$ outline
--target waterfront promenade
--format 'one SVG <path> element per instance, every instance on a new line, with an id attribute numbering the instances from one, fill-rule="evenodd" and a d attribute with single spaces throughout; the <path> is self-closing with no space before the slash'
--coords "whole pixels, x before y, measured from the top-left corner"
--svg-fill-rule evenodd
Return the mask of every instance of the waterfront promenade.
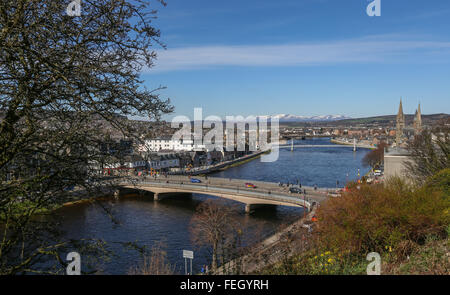
<path id="1" fill-rule="evenodd" d="M 206 174 L 218 171 L 224 169 L 229 166 L 239 164 L 239 163 L 254 159 L 258 157 L 267 152 L 268 151 L 256 151 L 256 152 L 231 160 L 229 160 L 210 165 L 195 167 L 189 170 L 185 169 L 180 169 L 177 171 L 172 171 L 168 173 L 171 175 L 193 175 Z"/>

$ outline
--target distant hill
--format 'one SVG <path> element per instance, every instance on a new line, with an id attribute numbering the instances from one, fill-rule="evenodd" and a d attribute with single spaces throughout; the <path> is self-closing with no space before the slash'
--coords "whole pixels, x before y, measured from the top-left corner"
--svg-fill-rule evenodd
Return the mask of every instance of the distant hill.
<path id="1" fill-rule="evenodd" d="M 335 121 L 339 120 L 350 119 L 351 118 L 346 116 L 340 115 L 326 115 L 310 116 L 306 116 L 287 114 L 278 114 L 276 115 L 257 116 L 259 117 L 257 118 L 265 118 L 269 120 L 273 118 L 277 118 L 278 119 L 280 123 L 285 123 L 306 122 L 324 122 Z"/>
<path id="2" fill-rule="evenodd" d="M 395 126 L 396 122 L 396 115 L 387 115 L 383 116 L 379 116 L 362 118 L 346 119 L 333 122 L 327 122 L 320 125 L 328 126 L 346 126 L 369 125 L 391 126 Z M 444 119 L 450 117 L 449 114 L 440 113 L 438 114 L 422 115 L 422 121 L 423 125 L 432 125 L 437 122 Z M 406 114 L 405 117 L 405 125 L 413 125 L 414 116 L 413 114 Z"/>

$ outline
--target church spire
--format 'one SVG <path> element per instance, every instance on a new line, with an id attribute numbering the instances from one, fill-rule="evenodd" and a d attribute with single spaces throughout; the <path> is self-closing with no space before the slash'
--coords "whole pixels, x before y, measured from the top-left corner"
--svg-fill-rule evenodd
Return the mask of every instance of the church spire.
<path id="1" fill-rule="evenodd" d="M 398 112 L 396 119 L 396 141 L 397 145 L 400 145 L 403 141 L 404 139 L 403 130 L 405 127 L 405 120 L 403 112 L 402 101 L 401 97 L 400 100 L 400 102 Z"/>
<path id="2" fill-rule="evenodd" d="M 422 126 L 421 113 L 420 102 L 416 111 L 414 120 L 414 124 L 415 134 L 419 134 L 422 130 Z"/>
<path id="3" fill-rule="evenodd" d="M 403 115 L 402 100 L 402 98 L 400 98 L 400 102 L 399 106 L 398 115 L 397 116 Z"/>

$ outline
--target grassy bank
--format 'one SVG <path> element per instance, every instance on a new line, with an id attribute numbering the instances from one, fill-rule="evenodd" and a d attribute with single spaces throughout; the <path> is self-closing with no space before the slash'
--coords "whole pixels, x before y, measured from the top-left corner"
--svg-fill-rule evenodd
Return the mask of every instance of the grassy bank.
<path id="1" fill-rule="evenodd" d="M 414 275 L 418 274 L 435 275 L 446 275 L 450 274 L 450 238 L 442 239 L 432 236 L 428 238 L 423 246 L 419 246 L 413 249 L 412 253 L 403 261 L 397 262 L 395 256 L 391 257 L 387 257 L 386 261 L 382 268 L 383 273 L 388 274 L 410 274 Z M 448 228 L 449 234 L 450 236 L 450 228 Z"/>
<path id="2" fill-rule="evenodd" d="M 27 212 L 31 215 L 47 214 L 52 211 L 60 207 L 60 205 L 56 205 L 54 204 L 51 206 L 38 206 L 38 204 L 28 200 L 23 201 L 14 203 L 9 206 L 8 216 L 17 216 L 15 217 L 21 216 L 26 212 Z M 0 212 L 0 221 L 5 220 L 6 218 L 5 212 Z"/>
<path id="3" fill-rule="evenodd" d="M 446 275 L 450 274 L 450 240 L 448 237 L 444 239 L 437 237 L 429 236 L 423 245 L 411 245 L 410 253 L 405 257 L 399 257 L 398 253 L 395 249 L 388 247 L 386 252 L 381 255 L 381 274 L 386 275 Z M 261 274 L 292 275 L 365 275 L 367 271 L 368 262 L 365 255 L 355 255 L 351 253 L 338 253 L 330 251 L 324 251 L 320 253 L 313 251 L 309 251 L 294 256 L 286 261 L 283 261 L 262 269 L 256 273 Z"/>

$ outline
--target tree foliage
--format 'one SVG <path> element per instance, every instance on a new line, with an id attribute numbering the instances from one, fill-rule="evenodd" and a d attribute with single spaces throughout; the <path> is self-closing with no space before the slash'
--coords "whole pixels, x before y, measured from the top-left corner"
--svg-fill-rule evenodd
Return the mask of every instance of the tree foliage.
<path id="1" fill-rule="evenodd" d="M 320 244 L 328 249 L 334 249 L 342 252 L 349 251 L 360 254 L 365 254 L 375 251 L 381 253 L 386 252 L 386 246 L 396 248 L 402 241 L 410 241 L 414 243 L 423 243 L 429 234 L 445 235 L 446 228 L 450 222 L 448 211 L 450 200 L 444 191 L 438 186 L 425 186 L 417 189 L 413 188 L 398 178 L 392 178 L 384 184 L 370 185 L 361 185 L 359 189 L 354 189 L 344 193 L 341 197 L 327 200 L 320 208 L 318 213 L 319 225 Z"/>
<path id="2" fill-rule="evenodd" d="M 450 118 L 441 122 L 433 128 L 422 131 L 422 133 L 416 136 L 413 141 L 409 143 L 407 148 L 410 154 L 411 161 L 408 161 L 405 165 L 410 177 L 420 183 L 422 183 L 427 179 L 443 169 L 450 168 Z"/>
<path id="3" fill-rule="evenodd" d="M 383 140 L 377 147 L 376 149 L 372 150 L 366 154 L 362 160 L 363 165 L 367 167 L 368 166 L 375 168 L 382 164 L 384 160 L 384 150 L 387 146 L 387 145 Z"/>
<path id="4" fill-rule="evenodd" d="M 146 251 L 149 253 L 143 253 L 143 261 L 138 265 L 130 269 L 129 272 L 130 275 L 172 275 L 176 274 L 175 267 L 168 261 L 167 257 L 167 253 L 165 249 L 165 244 L 159 242 L 152 246 L 151 251 Z"/>
<path id="5" fill-rule="evenodd" d="M 73 196 L 68 187 L 94 194 L 101 188 L 97 170 L 110 161 L 112 157 L 98 149 L 108 135 L 106 130 L 118 129 L 124 137 L 132 136 L 132 130 L 125 116 L 139 115 L 158 120 L 162 113 L 170 112 L 172 108 L 169 101 L 160 99 L 157 89 L 149 90 L 141 86 L 140 73 L 144 68 L 151 68 L 156 54 L 153 46 L 164 46 L 159 40 L 160 32 L 151 25 L 156 13 L 145 0 L 82 0 L 82 14 L 79 18 L 66 15 L 66 7 L 72 1 L 36 0 L 5 0 L 0 3 L 0 232 L 0 274 L 36 271 L 33 267 L 41 257 L 50 254 L 61 260 L 54 247 L 61 244 L 57 239 L 55 224 L 33 218 L 38 213 L 47 212 Z"/>
<path id="6" fill-rule="evenodd" d="M 240 238 L 242 234 L 242 230 L 236 222 L 236 211 L 234 207 L 230 206 L 219 200 L 207 200 L 198 206 L 192 219 L 190 228 L 192 239 L 194 244 L 200 247 L 205 247 L 211 250 L 211 266 L 213 272 L 217 270 L 219 263 L 223 266 L 229 260 L 237 257 L 243 253 L 238 253 L 240 249 Z"/>

